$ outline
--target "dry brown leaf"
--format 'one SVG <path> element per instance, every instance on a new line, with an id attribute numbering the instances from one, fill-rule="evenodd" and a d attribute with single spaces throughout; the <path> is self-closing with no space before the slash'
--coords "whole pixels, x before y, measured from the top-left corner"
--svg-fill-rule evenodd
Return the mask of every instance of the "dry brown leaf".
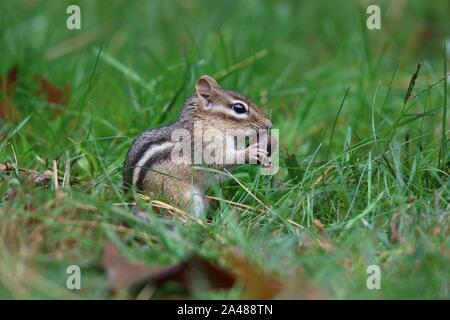
<path id="1" fill-rule="evenodd" d="M 265 273 L 247 258 L 237 251 L 231 251 L 228 257 L 228 260 L 239 282 L 242 283 L 246 297 L 250 299 L 273 299 L 283 288 L 283 286 L 279 280 Z"/>
<path id="2" fill-rule="evenodd" d="M 322 287 L 314 283 L 306 276 L 301 272 L 297 272 L 297 274 L 293 275 L 290 281 L 286 283 L 286 288 L 281 292 L 277 296 L 278 299 L 290 299 L 313 300 L 323 300 L 328 298 L 326 290 Z"/>
<path id="3" fill-rule="evenodd" d="M 62 87 L 58 87 L 53 84 L 43 76 L 37 75 L 35 78 L 36 82 L 39 83 L 40 87 L 39 91 L 37 92 L 39 96 L 44 96 L 48 102 L 58 104 L 62 104 L 62 105 L 66 104 L 67 97 L 69 93 L 70 89 L 66 84 Z"/>
<path id="4" fill-rule="evenodd" d="M 333 244 L 331 240 L 328 236 L 326 232 L 325 228 L 323 224 L 319 219 L 315 218 L 314 220 L 313 218 L 313 224 L 317 230 L 319 234 L 318 238 L 316 240 L 317 244 L 324 250 L 327 252 L 333 252 L 334 248 Z"/>
<path id="5" fill-rule="evenodd" d="M 17 81 L 18 75 L 18 66 L 14 65 L 8 72 L 5 82 L 0 75 L 0 118 L 4 119 L 5 121 L 9 122 L 19 115 L 18 110 L 15 109 L 13 101 L 13 97 Z M 2 93 L 4 89 L 6 92 Z"/>
<path id="6" fill-rule="evenodd" d="M 354 267 L 353 260 L 347 257 L 345 257 L 340 260 L 341 263 L 345 268 L 348 272 L 353 272 Z"/>
<path id="7" fill-rule="evenodd" d="M 105 246 L 103 256 L 102 264 L 108 276 L 108 288 L 114 291 L 119 291 L 124 289 L 128 289 L 132 286 L 145 279 L 150 277 L 155 273 L 159 271 L 159 269 L 140 263 L 129 262 L 128 259 L 123 256 L 112 242 L 108 242 Z"/>
<path id="8" fill-rule="evenodd" d="M 9 220 L 2 220 L 4 233 L 2 235 L 1 240 L 4 244 L 4 248 L 16 253 L 22 257 L 28 258 L 33 256 L 42 246 L 45 239 L 45 226 L 35 219 L 28 217 L 22 217 Z"/>
<path id="9" fill-rule="evenodd" d="M 403 236 L 401 234 L 399 230 L 399 215 L 397 214 L 392 218 L 390 222 L 391 238 L 393 242 L 402 243 L 404 242 Z"/>
<path id="10" fill-rule="evenodd" d="M 19 175 L 26 178 L 30 181 L 34 183 L 45 183 L 52 180 L 53 176 L 53 172 L 50 170 L 39 171 L 30 169 L 18 169 Z M 8 163 L 0 163 L 0 171 L 9 172 L 14 172 L 15 170 L 14 166 L 12 164 Z"/>
<path id="11" fill-rule="evenodd" d="M 40 184 L 45 184 L 51 181 L 55 176 L 55 171 L 49 170 L 42 170 L 42 171 L 30 169 L 23 168 L 19 168 L 17 171 L 21 177 L 25 177 L 29 181 Z M 13 164 L 9 163 L 0 163 L 0 171 L 9 172 L 15 172 L 15 168 Z M 71 176 L 70 185 L 76 184 L 80 184 L 79 180 Z M 57 176 L 57 180 L 62 183 L 64 177 L 60 176 Z"/>
<path id="12" fill-rule="evenodd" d="M 319 233 L 323 234 L 325 231 L 324 225 L 322 223 L 319 219 L 315 218 L 314 220 L 313 218 L 313 223 L 314 225 L 317 229 Z"/>
<path id="13" fill-rule="evenodd" d="M 180 263 L 164 266 L 158 266 L 135 262 L 131 262 L 119 252 L 117 248 L 111 241 L 105 245 L 103 257 L 103 267 L 108 275 L 108 286 L 112 292 L 129 292 L 133 289 L 142 289 L 139 297 L 148 297 L 152 295 L 155 288 L 170 282 L 175 282 L 179 284 L 189 293 L 194 289 L 199 282 L 206 283 L 213 289 L 220 289 L 229 290 L 237 283 L 242 286 L 245 297 L 249 299 L 271 299 L 283 297 L 307 299 L 322 299 L 326 297 L 325 290 L 310 281 L 301 270 L 294 270 L 295 274 L 285 278 L 283 282 L 281 278 L 265 272 L 240 252 L 236 250 L 230 250 L 226 258 L 228 269 L 221 268 L 210 261 L 198 256 L 193 256 Z"/>
<path id="14" fill-rule="evenodd" d="M 325 251 L 330 253 L 335 251 L 335 249 L 329 238 L 327 236 L 323 236 L 319 239 L 320 238 L 316 239 L 317 244 Z"/>
<path id="15" fill-rule="evenodd" d="M 219 267 L 207 260 L 197 256 L 193 256 L 185 261 L 180 263 L 164 266 L 158 266 L 134 262 L 130 262 L 127 258 L 123 256 L 112 242 L 109 242 L 105 245 L 102 264 L 104 269 L 108 275 L 108 286 L 112 291 L 117 292 L 138 287 L 148 287 L 148 285 L 159 286 L 172 281 L 176 282 L 183 286 L 188 291 L 192 290 L 195 280 L 201 277 L 207 281 L 211 288 L 218 289 L 230 289 L 234 284 L 235 280 L 233 275 L 229 272 Z"/>
<path id="16" fill-rule="evenodd" d="M 13 98 L 18 78 L 18 66 L 14 65 L 8 72 L 5 82 L 1 76 L 0 79 L 0 118 L 4 119 L 5 121 L 10 122 L 16 119 L 20 119 L 20 113 L 14 105 Z M 53 84 L 44 77 L 40 75 L 36 75 L 34 78 L 39 87 L 36 94 L 45 98 L 48 102 L 62 105 L 66 104 L 68 95 L 70 91 L 69 85 L 64 85 L 63 87 L 59 87 Z M 2 94 L 3 89 L 5 92 Z"/>

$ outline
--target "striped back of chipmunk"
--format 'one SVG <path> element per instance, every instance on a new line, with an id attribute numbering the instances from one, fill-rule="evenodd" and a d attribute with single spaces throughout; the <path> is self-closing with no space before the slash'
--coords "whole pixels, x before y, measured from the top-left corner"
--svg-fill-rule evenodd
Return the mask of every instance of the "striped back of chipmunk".
<path id="1" fill-rule="evenodd" d="M 171 150 L 174 144 L 170 138 L 171 128 L 169 126 L 147 131 L 140 135 L 133 143 L 127 154 L 123 169 L 124 191 L 128 191 L 130 187 L 134 186 L 139 190 L 143 190 L 145 178 L 149 170 L 151 170 L 154 165 L 170 158 Z"/>

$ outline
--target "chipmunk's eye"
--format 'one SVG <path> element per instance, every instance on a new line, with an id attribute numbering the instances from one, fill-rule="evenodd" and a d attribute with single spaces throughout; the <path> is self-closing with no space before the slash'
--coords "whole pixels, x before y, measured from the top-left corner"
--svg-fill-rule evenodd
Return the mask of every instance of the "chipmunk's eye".
<path id="1" fill-rule="evenodd" d="M 232 106 L 232 108 L 236 113 L 241 114 L 245 113 L 247 112 L 247 108 L 241 103 L 233 103 Z"/>

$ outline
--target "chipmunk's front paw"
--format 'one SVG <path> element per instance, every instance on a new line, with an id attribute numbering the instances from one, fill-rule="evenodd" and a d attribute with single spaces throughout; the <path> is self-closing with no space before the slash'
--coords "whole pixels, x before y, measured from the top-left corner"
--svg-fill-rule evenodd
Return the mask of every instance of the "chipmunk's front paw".
<path id="1" fill-rule="evenodd" d="M 269 153 L 265 148 L 261 148 L 260 144 L 254 144 L 245 149 L 246 153 L 246 157 L 247 163 L 254 164 L 258 164 L 260 163 L 264 165 L 264 166 L 270 163 Z"/>

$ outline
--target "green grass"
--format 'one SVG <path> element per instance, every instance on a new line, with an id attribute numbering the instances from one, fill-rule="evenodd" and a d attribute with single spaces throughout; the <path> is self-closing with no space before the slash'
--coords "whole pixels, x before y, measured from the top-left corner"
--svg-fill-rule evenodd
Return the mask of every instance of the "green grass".
<path id="1" fill-rule="evenodd" d="M 194 252 L 227 267 L 226 250 L 239 249 L 264 271 L 276 273 L 285 284 L 303 288 L 306 278 L 327 298 L 403 299 L 408 298 L 450 298 L 449 153 L 446 147 L 449 133 L 446 81 L 430 86 L 446 74 L 443 44 L 449 37 L 449 1 L 420 1 L 400 2 L 377 1 L 382 10 L 382 30 L 366 30 L 366 3 L 348 0 L 336 6 L 327 1 L 221 1 L 217 2 L 117 1 L 112 4 L 100 1 L 81 1 L 82 31 L 69 31 L 65 28 L 66 8 L 72 1 L 1 1 L 0 6 L 0 74 L 4 77 L 14 64 L 20 68 L 14 99 L 14 121 L 0 121 L 0 162 L 12 163 L 17 169 L 51 170 L 55 159 L 59 177 L 66 176 L 65 185 L 55 192 L 53 185 L 34 185 L 17 173 L 0 173 L 0 298 L 108 298 L 105 274 L 99 268 L 104 242 L 111 238 L 129 258 L 154 264 L 176 263 Z M 221 200 L 210 213 L 211 224 L 188 223 L 159 216 L 146 206 L 154 222 L 150 225 L 133 218 L 133 210 L 121 204 L 128 200 L 122 194 L 121 165 L 133 139 L 145 129 L 169 123 L 175 120 L 185 98 L 191 94 L 196 78 L 204 74 L 215 75 L 223 86 L 243 93 L 267 110 L 280 134 L 280 172 L 274 177 L 260 176 L 256 167 L 241 166 L 233 174 L 252 194 L 231 178 L 208 194 L 255 208 L 241 211 Z M 49 103 L 37 93 L 36 73 L 58 86 L 69 85 L 70 93 L 66 106 Z M 67 265 L 76 264 L 82 268 L 82 291 L 69 291 L 65 287 Z M 381 290 L 366 289 L 366 267 L 373 264 L 381 266 Z M 241 290 L 215 292 L 194 290 L 190 298 L 242 298 Z M 404 103 L 405 94 L 418 63 L 423 63 L 410 98 Z M 300 288 L 284 295 L 293 299 L 308 296 Z M 171 288 L 163 288 L 154 297 L 168 298 Z M 125 232 L 117 227 L 126 224 L 129 228 Z M 321 232 L 318 221 L 325 227 Z"/>

